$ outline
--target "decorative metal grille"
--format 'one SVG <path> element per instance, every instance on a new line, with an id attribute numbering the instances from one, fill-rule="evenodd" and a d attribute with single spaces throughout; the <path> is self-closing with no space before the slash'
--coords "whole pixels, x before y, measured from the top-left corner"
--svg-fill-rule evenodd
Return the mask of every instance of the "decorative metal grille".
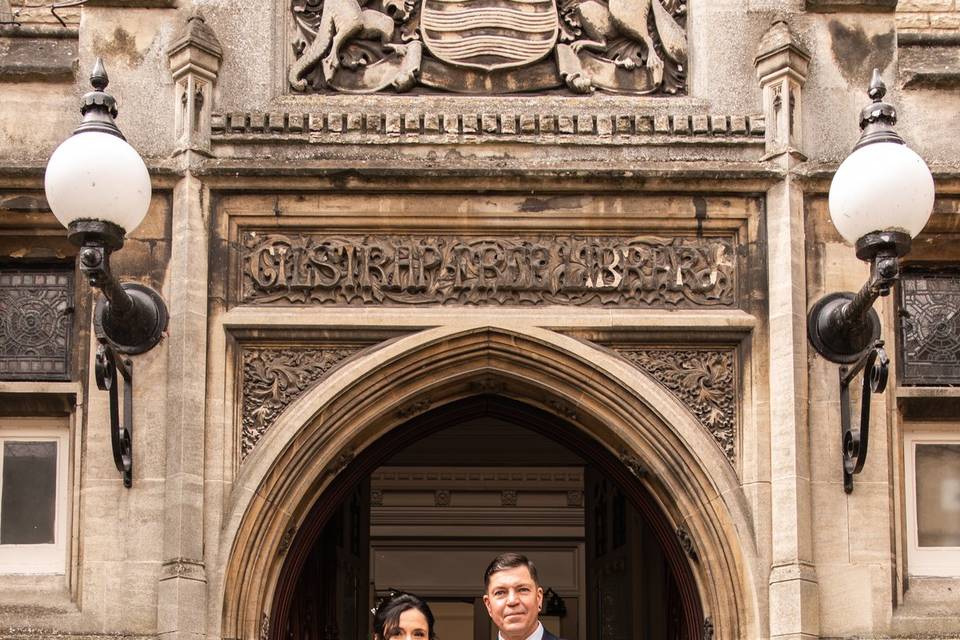
<path id="1" fill-rule="evenodd" d="M 71 349 L 73 300 L 73 270 L 51 268 L 41 269 L 16 269 L 0 268 L 0 379 L 13 380 L 65 380 L 69 378 L 69 362 Z"/>
<path id="2" fill-rule="evenodd" d="M 960 385 L 960 273 L 907 272 L 902 276 L 900 287 L 901 318 L 900 323 L 900 383 L 907 385 Z"/>

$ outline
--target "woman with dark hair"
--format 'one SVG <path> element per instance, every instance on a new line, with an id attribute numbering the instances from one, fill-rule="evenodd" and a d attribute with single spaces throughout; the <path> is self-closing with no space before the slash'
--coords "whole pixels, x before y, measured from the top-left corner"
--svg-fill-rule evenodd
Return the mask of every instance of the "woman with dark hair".
<path id="1" fill-rule="evenodd" d="M 422 599 L 414 594 L 403 592 L 392 592 L 382 600 L 374 611 L 373 636 L 374 640 L 434 640 L 434 617 L 427 603 Z"/>

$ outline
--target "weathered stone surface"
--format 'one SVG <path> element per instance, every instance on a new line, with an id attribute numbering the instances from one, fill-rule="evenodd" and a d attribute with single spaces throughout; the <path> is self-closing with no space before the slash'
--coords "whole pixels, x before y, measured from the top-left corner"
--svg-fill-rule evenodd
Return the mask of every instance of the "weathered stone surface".
<path id="1" fill-rule="evenodd" d="M 825 13 L 856 12 L 894 12 L 897 8 L 897 0 L 805 0 L 805 6 L 807 11 Z"/>
<path id="2" fill-rule="evenodd" d="M 78 51 L 77 35 L 64 32 L 62 37 L 25 37 L 14 31 L 0 31 L 0 82 L 20 81 L 72 82 L 77 69 Z M 11 37 L 16 33 L 18 37 Z"/>
<path id="3" fill-rule="evenodd" d="M 899 50 L 900 66 L 899 75 L 901 84 L 905 88 L 929 89 L 938 88 L 955 88 L 960 86 L 960 35 L 952 45 L 941 46 L 945 39 L 912 38 L 907 40 L 908 46 L 904 46 L 904 39 L 901 35 Z"/>

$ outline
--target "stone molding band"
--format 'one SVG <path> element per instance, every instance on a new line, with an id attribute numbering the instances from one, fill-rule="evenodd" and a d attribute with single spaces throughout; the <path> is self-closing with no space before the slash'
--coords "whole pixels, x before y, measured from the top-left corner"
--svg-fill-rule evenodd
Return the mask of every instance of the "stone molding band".
<path id="1" fill-rule="evenodd" d="M 216 113 L 212 115 L 211 132 L 214 140 L 259 141 L 264 138 L 278 138 L 337 144 L 393 140 L 402 135 L 421 135 L 425 143 L 435 137 L 474 136 L 491 141 L 543 141 L 544 136 L 554 136 L 558 140 L 568 140 L 581 144 L 587 139 L 610 142 L 625 141 L 637 136 L 674 136 L 738 143 L 762 142 L 766 129 L 764 115 L 687 114 L 503 113 L 483 112 L 461 113 L 389 112 L 385 113 L 357 112 L 298 113 L 276 111 Z"/>

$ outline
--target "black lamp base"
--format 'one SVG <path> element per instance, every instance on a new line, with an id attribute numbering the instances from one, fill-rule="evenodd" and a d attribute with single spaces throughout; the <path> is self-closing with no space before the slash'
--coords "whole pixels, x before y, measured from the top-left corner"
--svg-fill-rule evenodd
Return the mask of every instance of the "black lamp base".
<path id="1" fill-rule="evenodd" d="M 840 327 L 836 321 L 839 309 L 854 300 L 855 294 L 848 292 L 835 292 L 827 295 L 820 299 L 809 311 L 807 321 L 808 338 L 811 344 L 818 353 L 829 361 L 839 364 L 853 364 L 880 338 L 881 326 L 879 317 L 875 310 L 871 309 L 867 313 L 863 323 L 852 326 Z"/>
<path id="2" fill-rule="evenodd" d="M 111 311 L 111 302 L 104 297 L 100 297 L 95 308 L 94 327 L 97 338 L 107 344 L 118 353 L 134 355 L 144 353 L 158 344 L 162 338 L 168 323 L 168 312 L 162 297 L 150 287 L 136 283 L 125 283 L 119 286 L 130 296 L 136 309 L 137 322 L 131 322 L 129 318 L 117 318 Z"/>

